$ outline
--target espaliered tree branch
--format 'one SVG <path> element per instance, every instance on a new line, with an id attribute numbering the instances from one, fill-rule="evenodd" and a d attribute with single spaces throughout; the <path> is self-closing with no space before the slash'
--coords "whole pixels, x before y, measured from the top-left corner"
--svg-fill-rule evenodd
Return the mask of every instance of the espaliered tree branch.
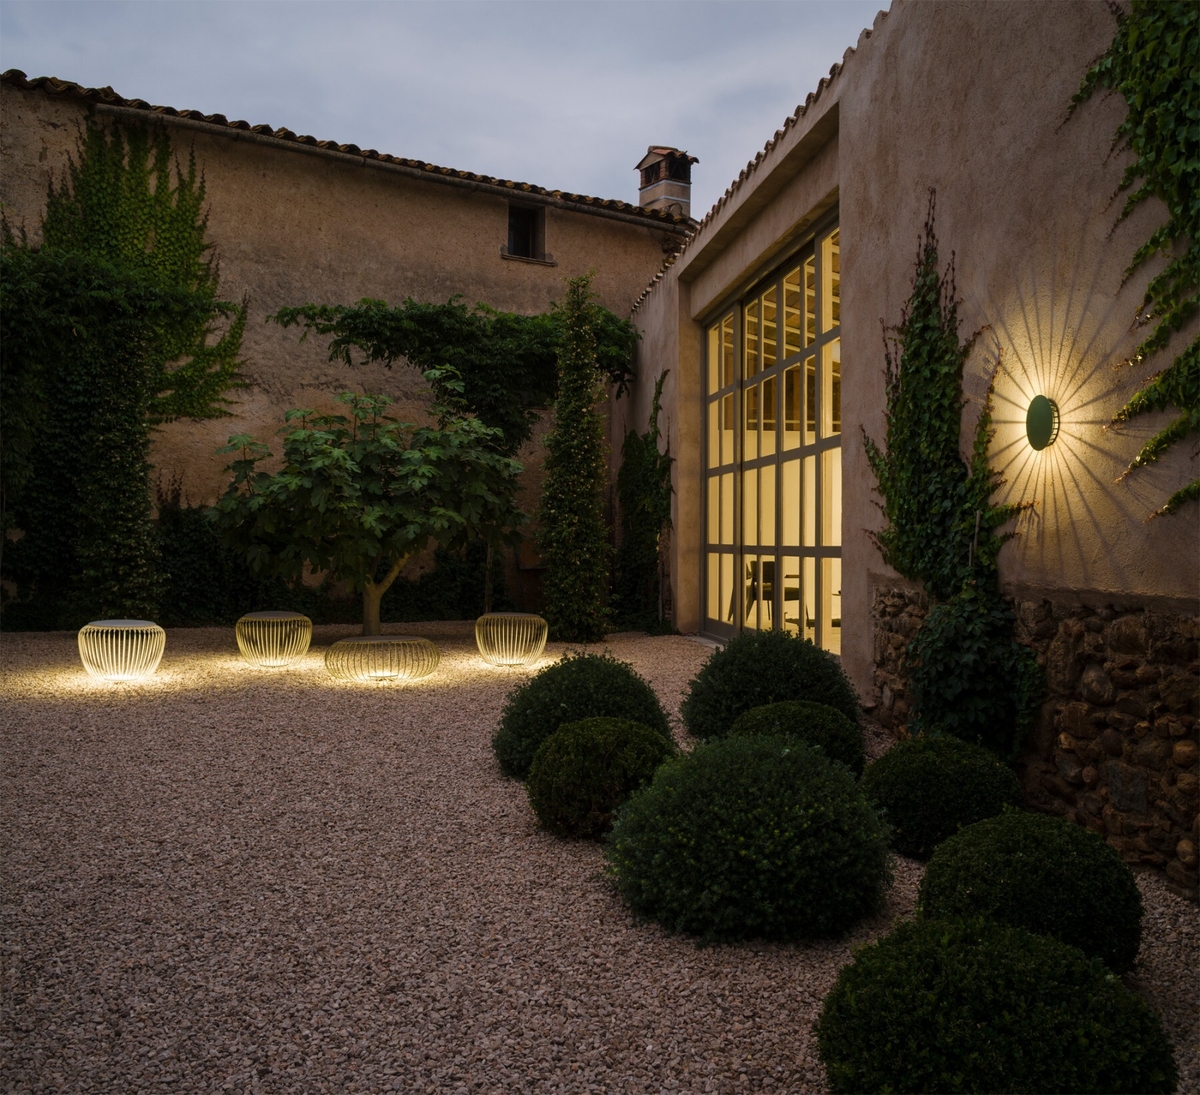
<path id="1" fill-rule="evenodd" d="M 556 308 L 534 316 L 498 311 L 480 303 L 470 309 L 457 295 L 442 305 L 408 300 L 394 307 L 380 300 L 364 299 L 353 305 L 306 305 L 281 309 L 267 319 L 285 327 L 303 327 L 302 340 L 311 333 L 329 337 L 329 359 L 351 365 L 377 361 L 389 366 L 401 361 L 423 371 L 449 365 L 462 380 L 461 390 L 454 394 L 435 385 L 435 396 L 444 402 L 459 397 L 465 410 L 501 432 L 495 443 L 510 456 L 529 440 L 539 411 L 551 405 L 557 396 L 557 350 L 563 335 L 563 312 Z M 622 394 L 633 377 L 633 358 L 638 335 L 631 324 L 590 301 L 588 306 L 596 336 L 595 368 Z"/>

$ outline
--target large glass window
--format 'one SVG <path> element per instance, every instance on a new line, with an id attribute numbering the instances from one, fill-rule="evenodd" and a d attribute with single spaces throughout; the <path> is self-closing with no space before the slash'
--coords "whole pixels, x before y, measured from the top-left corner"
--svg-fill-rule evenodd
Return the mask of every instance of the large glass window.
<path id="1" fill-rule="evenodd" d="M 728 636 L 741 628 L 785 628 L 839 654 L 841 644 L 841 398 L 839 231 L 833 226 L 819 232 L 807 247 L 709 325 L 706 345 L 705 472 L 705 630 Z"/>

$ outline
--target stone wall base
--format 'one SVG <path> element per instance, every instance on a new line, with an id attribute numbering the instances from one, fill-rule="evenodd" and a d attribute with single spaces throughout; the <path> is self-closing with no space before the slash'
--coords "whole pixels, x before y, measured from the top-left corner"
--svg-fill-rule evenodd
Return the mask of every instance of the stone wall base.
<path id="1" fill-rule="evenodd" d="M 1200 884 L 1197 733 L 1200 704 L 1200 616 L 1144 604 L 1095 605 L 1027 593 L 1014 596 L 1018 641 L 1033 648 L 1046 672 L 1048 690 L 1036 725 L 1016 767 L 1031 808 L 1062 815 L 1099 833 L 1129 861 L 1163 872 L 1172 889 L 1196 901 Z M 872 605 L 877 720 L 894 735 L 903 736 L 911 708 L 904 663 L 906 647 L 921 625 L 929 606 L 924 592 L 909 586 L 876 587 Z"/>

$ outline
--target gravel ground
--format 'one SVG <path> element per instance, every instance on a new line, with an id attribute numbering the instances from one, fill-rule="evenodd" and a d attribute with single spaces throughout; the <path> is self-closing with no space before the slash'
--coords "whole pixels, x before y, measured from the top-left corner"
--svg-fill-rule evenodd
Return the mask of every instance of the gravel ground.
<path id="1" fill-rule="evenodd" d="M 269 674 L 239 661 L 230 628 L 171 631 L 160 672 L 148 684 L 117 686 L 92 683 L 79 666 L 72 633 L 9 635 L 0 642 L 3 721 L 0 1090 L 92 1092 L 633 1092 L 824 1091 L 811 1028 L 823 997 L 853 950 L 912 912 L 921 865 L 900 859 L 888 910 L 842 940 L 802 945 L 752 944 L 706 948 L 633 921 L 605 883 L 599 846 L 558 840 L 538 831 L 521 785 L 500 777 L 489 742 L 507 690 L 528 672 L 491 669 L 475 657 L 470 624 L 394 625 L 435 639 L 444 655 L 437 675 L 417 684 L 367 687 L 334 683 L 320 665 L 324 647 L 353 629 L 318 627 L 313 652 L 296 668 Z M 1134 981 L 1162 1013 L 1178 1049 L 1184 1091 L 1197 1091 L 1197 908 L 1143 876 L 1148 935 Z M 619 635 L 605 644 L 649 678 L 673 716 L 686 683 L 711 651 L 688 638 Z M 876 731 L 868 751 L 886 748 Z"/>

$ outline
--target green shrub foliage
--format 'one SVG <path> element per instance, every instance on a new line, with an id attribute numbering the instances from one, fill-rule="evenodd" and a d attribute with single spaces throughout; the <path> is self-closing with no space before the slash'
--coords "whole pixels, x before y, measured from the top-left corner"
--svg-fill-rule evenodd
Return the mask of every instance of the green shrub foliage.
<path id="1" fill-rule="evenodd" d="M 837 935 L 881 908 L 891 876 L 885 824 L 859 791 L 849 771 L 813 747 L 784 736 L 731 738 L 696 748 L 694 752 L 659 769 L 648 787 L 634 795 L 618 813 L 607 847 L 607 858 L 617 887 L 636 914 L 709 941 L 752 938 L 787 939 Z"/>
<path id="2" fill-rule="evenodd" d="M 539 511 L 541 530 L 538 537 L 545 569 L 542 588 L 544 614 L 552 637 L 567 642 L 597 642 L 605 636 L 609 612 L 606 605 L 609 583 L 610 548 L 603 516 L 604 494 L 607 486 L 603 419 L 598 405 L 602 395 L 596 368 L 595 310 L 590 298 L 591 275 L 570 279 L 562 312 L 563 330 L 558 352 L 558 396 L 555 403 L 554 424 L 546 438 L 546 475 Z"/>
<path id="3" fill-rule="evenodd" d="M 1032 653 L 1014 641 L 1012 610 L 998 590 L 998 553 L 1010 535 L 998 532 L 1022 507 L 991 501 L 1001 479 L 989 466 L 987 450 L 992 436 L 991 388 L 975 429 L 969 459 L 961 454 L 963 370 L 974 340 L 960 341 L 953 270 L 940 270 L 932 194 L 912 290 L 893 343 L 886 346 L 887 426 L 885 449 L 866 437 L 867 455 L 882 497 L 886 526 L 874 539 L 885 561 L 906 577 L 923 581 L 934 607 L 906 653 L 913 695 L 913 732 L 946 732 L 989 745 L 1002 755 L 1015 755 L 1036 711 L 1045 687 Z"/>
<path id="4" fill-rule="evenodd" d="M 755 736 L 782 735 L 798 739 L 819 748 L 831 759 L 844 763 L 856 776 L 861 776 L 865 763 L 862 731 L 859 725 L 841 712 L 824 704 L 801 701 L 787 701 L 753 708 L 736 718 L 729 736 Z"/>
<path id="5" fill-rule="evenodd" d="M 668 742 L 672 740 L 667 718 L 652 687 L 627 664 L 609 655 L 568 652 L 562 660 L 544 669 L 509 693 L 492 745 L 504 774 L 526 780 L 537 749 L 562 725 L 602 717 L 630 720 L 646 725 Z"/>
<path id="6" fill-rule="evenodd" d="M 969 826 L 936 847 L 921 884 L 919 906 L 923 914 L 936 918 L 969 918 L 980 915 L 1072 944 L 1120 973 L 1134 967 L 1141 939 L 1143 904 L 1132 872 L 1117 852 L 1094 833 L 1061 818 L 1025 812 L 1011 812 Z"/>
<path id="7" fill-rule="evenodd" d="M 663 531 L 670 526 L 672 456 L 659 450 L 660 429 L 658 425 L 661 391 L 668 372 L 663 372 L 656 381 L 648 430 L 641 434 L 629 429 L 623 442 L 621 467 L 616 481 L 620 511 L 620 541 L 615 560 L 613 588 L 616 620 L 620 627 L 660 632 L 665 622 L 660 611 L 660 547 Z"/>
<path id="8" fill-rule="evenodd" d="M 726 737 L 738 717 L 753 708 L 785 701 L 800 700 L 829 705 L 856 722 L 860 713 L 857 695 L 834 655 L 784 631 L 744 631 L 716 650 L 691 682 L 680 711 L 685 725 L 692 734 L 704 741 Z"/>
<path id="9" fill-rule="evenodd" d="M 966 826 L 1001 813 L 1006 806 L 1019 807 L 1023 802 L 1022 790 L 1013 772 L 985 748 L 950 737 L 914 739 L 902 742 L 867 767 L 860 782 L 867 797 L 884 812 L 893 829 L 893 846 L 900 854 L 926 860 L 936 845 Z"/>
<path id="10" fill-rule="evenodd" d="M 1187 324 L 1200 306 L 1200 157 L 1197 153 L 1197 119 L 1200 115 L 1200 71 L 1196 63 L 1196 44 L 1200 30 L 1200 8 L 1190 0 L 1132 0 L 1128 11 L 1111 4 L 1118 30 L 1107 52 L 1088 71 L 1071 105 L 1072 111 L 1101 87 L 1116 90 L 1129 107 L 1115 134 L 1114 143 L 1132 152 L 1134 158 L 1126 169 L 1119 189 L 1130 191 L 1119 218 L 1124 219 L 1142 202 L 1155 197 L 1164 204 L 1168 217 L 1133 254 L 1124 278 L 1160 256 L 1167 260 L 1150 279 L 1134 320 L 1135 328 L 1153 322 L 1153 331 L 1142 341 L 1126 364 L 1132 367 L 1167 347 L 1173 335 Z M 1169 366 L 1147 379 L 1142 388 L 1112 418 L 1115 425 L 1146 413 L 1174 409 L 1181 413 L 1144 443 L 1125 473 L 1154 462 L 1175 443 L 1200 432 L 1200 338 L 1192 339 Z M 1187 501 L 1200 498 L 1199 477 L 1173 493 L 1155 515 L 1174 513 Z"/>
<path id="11" fill-rule="evenodd" d="M 1036 717 L 1044 689 L 1044 675 L 1032 650 L 1012 640 L 1015 616 L 1009 603 L 994 590 L 979 589 L 971 582 L 947 602 L 934 605 L 908 648 L 907 665 L 914 709 L 909 726 L 910 734 L 948 734 L 988 748 L 1001 757 L 1015 758 Z"/>
<path id="12" fill-rule="evenodd" d="M 967 921 L 923 920 L 904 924 L 879 941 L 858 951 L 853 962 L 842 969 L 818 1020 L 818 1048 L 833 1092 L 995 1093 L 1020 1092 L 1173 1093 L 1178 1074 L 1172 1048 L 1157 1016 L 1105 966 L 1060 941 L 982 919 Z"/>
<path id="13" fill-rule="evenodd" d="M 462 392 L 450 390 L 435 379 L 432 386 L 435 397 L 445 404 L 460 396 L 465 409 L 502 433 L 501 451 L 512 457 L 531 438 L 540 411 L 554 402 L 558 392 L 557 349 L 564 335 L 565 309 L 530 316 L 499 311 L 481 303 L 470 307 L 454 296 L 443 305 L 409 300 L 397 306 L 369 298 L 352 305 L 305 305 L 283 309 L 267 318 L 285 327 L 301 326 L 303 340 L 311 333 L 329 337 L 329 359 L 350 366 L 376 361 L 390 367 L 401 361 L 423 373 L 449 365 L 463 378 Z M 634 377 L 633 364 L 638 336 L 632 323 L 595 304 L 591 312 L 596 340 L 595 364 L 600 378 L 614 385 L 619 397 Z"/>
<path id="14" fill-rule="evenodd" d="M 650 727 L 624 719 L 594 718 L 563 725 L 537 749 L 526 784 L 530 802 L 543 827 L 560 836 L 599 837 L 609 830 L 614 811 L 651 778 L 655 770 L 676 751 L 672 743 Z"/>
<path id="15" fill-rule="evenodd" d="M 159 602 L 157 546 L 150 505 L 149 432 L 153 424 L 177 417 L 207 418 L 225 414 L 225 393 L 235 385 L 247 308 L 217 299 L 220 276 L 205 239 L 204 184 L 191 160 L 186 170 L 173 159 L 166 133 L 89 121 L 81 146 L 60 186 L 51 185 L 38 247 L 3 226 L 1 305 L 4 349 L 0 395 L 0 445 L 3 449 L 3 527 L 25 532 L 3 559 L 5 575 L 16 583 L 21 603 L 14 605 L 25 626 L 73 627 L 99 616 L 154 616 Z"/>

